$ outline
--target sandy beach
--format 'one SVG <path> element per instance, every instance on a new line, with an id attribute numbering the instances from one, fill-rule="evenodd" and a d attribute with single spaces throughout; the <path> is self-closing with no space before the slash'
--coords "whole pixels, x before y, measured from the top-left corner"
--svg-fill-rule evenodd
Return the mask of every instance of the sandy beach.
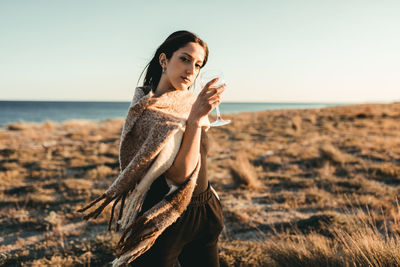
<path id="1" fill-rule="evenodd" d="M 220 239 L 220 266 L 400 266 L 400 207 L 398 198 L 400 191 L 400 103 L 386 104 L 367 104 L 313 109 L 279 110 L 223 115 L 233 121 L 229 126 L 210 128 L 209 134 L 211 145 L 208 160 L 209 179 L 221 198 L 225 226 Z M 113 250 L 120 234 L 106 232 L 111 206 L 95 220 L 85 222 L 76 210 L 103 193 L 119 173 L 118 152 L 123 119 L 98 122 L 72 120 L 61 123 L 13 123 L 0 130 L 0 266 L 107 266 L 114 259 Z"/>

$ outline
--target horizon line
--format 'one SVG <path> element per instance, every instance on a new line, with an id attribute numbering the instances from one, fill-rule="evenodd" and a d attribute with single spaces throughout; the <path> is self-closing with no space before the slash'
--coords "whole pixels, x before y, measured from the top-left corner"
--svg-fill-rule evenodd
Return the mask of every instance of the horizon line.
<path id="1" fill-rule="evenodd" d="M 355 101 L 292 101 L 288 100 L 270 101 L 266 102 L 260 101 L 223 101 L 223 103 L 230 104 L 228 103 L 236 104 L 240 103 L 255 104 L 368 104 L 391 103 L 399 103 L 400 99 L 398 100 L 377 100 Z M 70 99 L 62 100 L 47 100 L 35 99 L 31 100 L 23 99 L 0 99 L 0 102 L 94 102 L 92 103 L 101 102 L 108 102 L 123 103 L 125 102 L 128 103 L 132 101 L 126 100 L 74 100 Z"/>

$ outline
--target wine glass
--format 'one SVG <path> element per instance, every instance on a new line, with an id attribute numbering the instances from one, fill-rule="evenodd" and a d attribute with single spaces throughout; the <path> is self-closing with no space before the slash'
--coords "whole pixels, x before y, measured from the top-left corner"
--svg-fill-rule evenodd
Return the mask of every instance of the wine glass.
<path id="1" fill-rule="evenodd" d="M 225 84 L 225 80 L 224 80 L 222 71 L 218 70 L 206 70 L 200 74 L 200 82 L 201 88 L 205 88 L 203 87 L 210 81 L 216 78 L 219 78 L 217 82 L 210 87 L 209 89 L 213 89 L 217 87 L 219 87 Z M 220 113 L 219 106 L 218 104 L 215 108 L 216 110 L 217 116 L 217 120 L 211 123 L 211 126 L 215 127 L 216 126 L 222 126 L 230 123 L 232 121 L 228 120 L 223 120 Z"/>

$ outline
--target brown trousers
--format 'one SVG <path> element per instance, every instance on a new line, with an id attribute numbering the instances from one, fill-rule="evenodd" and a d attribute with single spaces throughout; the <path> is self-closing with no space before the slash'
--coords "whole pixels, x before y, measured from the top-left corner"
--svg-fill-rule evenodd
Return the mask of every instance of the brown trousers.
<path id="1" fill-rule="evenodd" d="M 146 252 L 130 263 L 130 266 L 139 267 L 147 266 L 152 267 L 173 267 L 178 259 L 181 267 L 192 266 L 219 267 L 218 246 L 218 238 L 223 228 L 222 211 L 222 207 L 220 201 L 212 191 L 209 183 L 206 191 L 195 196 L 193 196 L 189 205 L 176 222 L 169 226 L 157 239 L 152 247 Z M 163 176 L 160 176 L 152 185 L 144 201 L 142 211 L 138 214 L 140 215 L 150 208 L 162 198 L 169 190 L 169 188 Z"/>

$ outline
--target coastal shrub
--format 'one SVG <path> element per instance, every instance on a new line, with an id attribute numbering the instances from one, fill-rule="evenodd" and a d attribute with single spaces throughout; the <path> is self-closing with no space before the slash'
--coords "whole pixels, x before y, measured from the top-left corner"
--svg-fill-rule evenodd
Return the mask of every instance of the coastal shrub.
<path id="1" fill-rule="evenodd" d="M 346 157 L 341 151 L 331 144 L 329 143 L 325 143 L 327 144 L 323 144 L 320 148 L 320 153 L 322 158 L 330 161 L 334 163 L 341 164 L 345 162 Z"/>
<path id="2" fill-rule="evenodd" d="M 273 262 L 272 266 L 362 266 L 400 266 L 400 233 L 389 231 L 387 225 L 392 224 L 398 225 L 396 218 L 399 214 L 398 213 L 382 218 L 378 225 L 377 219 L 375 216 L 363 211 L 358 211 L 357 215 L 345 214 L 348 219 L 347 224 L 355 226 L 348 229 L 339 225 L 334 225 L 325 229 L 330 231 L 332 238 L 315 232 L 307 234 L 302 234 L 299 230 L 296 234 L 288 233 L 278 233 L 270 239 L 266 241 L 266 253 Z"/>
<path id="3" fill-rule="evenodd" d="M 94 179 L 105 178 L 110 175 L 114 173 L 113 172 L 112 168 L 109 167 L 104 165 L 100 165 L 95 168 L 88 171 L 86 176 L 89 178 Z"/>
<path id="4" fill-rule="evenodd" d="M 262 187 L 262 183 L 258 180 L 257 173 L 254 166 L 250 162 L 248 156 L 246 152 L 242 151 L 235 157 L 235 159 L 230 161 L 228 165 L 231 174 L 235 185 L 247 187 L 253 189 L 259 189 Z"/>

